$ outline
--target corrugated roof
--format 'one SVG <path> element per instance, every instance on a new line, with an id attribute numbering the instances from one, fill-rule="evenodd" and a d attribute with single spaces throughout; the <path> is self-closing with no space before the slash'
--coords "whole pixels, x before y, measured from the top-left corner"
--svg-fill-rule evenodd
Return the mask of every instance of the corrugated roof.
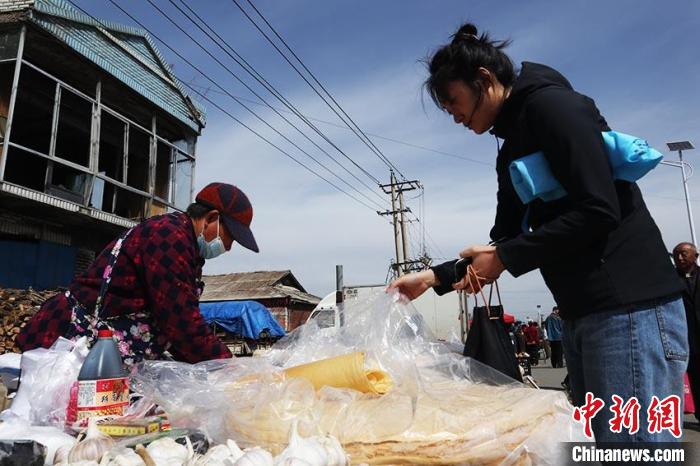
<path id="1" fill-rule="evenodd" d="M 252 300 L 260 299 L 289 298 L 295 301 L 316 305 L 320 302 L 320 298 L 307 293 L 290 271 L 261 271 L 220 275 L 204 276 L 203 279 L 205 286 L 201 301 Z"/>
<path id="2" fill-rule="evenodd" d="M 144 30 L 101 20 L 97 21 L 73 8 L 70 4 L 62 0 L 36 0 L 32 6 L 30 2 L 23 2 L 20 8 L 31 8 L 30 20 L 34 23 L 54 36 L 147 99 L 197 132 L 206 124 L 204 109 L 190 98 L 183 90 L 180 84 L 170 70 L 168 65 Z M 5 6 L 14 3 L 10 0 L 0 0 L 1 4 Z"/>

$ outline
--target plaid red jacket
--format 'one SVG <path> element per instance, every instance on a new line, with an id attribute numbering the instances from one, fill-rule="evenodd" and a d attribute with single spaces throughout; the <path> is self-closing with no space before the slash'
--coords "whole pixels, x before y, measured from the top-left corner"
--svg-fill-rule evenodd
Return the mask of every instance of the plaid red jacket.
<path id="1" fill-rule="evenodd" d="M 105 317 L 143 312 L 150 315 L 155 326 L 153 330 L 154 336 L 170 344 L 170 352 L 178 359 L 193 363 L 205 360 L 232 357 L 230 351 L 214 334 L 201 315 L 198 304 L 203 285 L 201 279 L 203 262 L 198 253 L 195 233 L 189 216 L 181 212 L 149 218 L 135 227 L 123 243 L 112 273 L 112 278 L 105 296 L 102 309 Z M 21 331 L 17 338 L 18 345 L 24 351 L 39 347 L 50 347 L 59 336 L 64 336 L 69 327 L 72 309 L 65 295 L 61 293 L 44 303 L 40 310 Z M 70 284 L 69 289 L 74 298 L 86 308 L 92 310 L 98 296 L 104 270 L 108 263 L 114 240 L 97 256 L 88 270 Z"/>

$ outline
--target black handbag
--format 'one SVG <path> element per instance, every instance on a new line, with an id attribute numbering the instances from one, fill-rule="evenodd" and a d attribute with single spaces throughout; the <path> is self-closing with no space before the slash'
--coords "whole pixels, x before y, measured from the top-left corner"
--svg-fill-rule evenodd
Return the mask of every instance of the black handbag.
<path id="1" fill-rule="evenodd" d="M 475 306 L 473 310 L 472 324 L 469 329 L 467 336 L 463 354 L 491 367 L 504 374 L 522 383 L 523 381 L 515 355 L 515 350 L 505 325 L 503 318 L 504 313 L 497 282 L 490 285 L 489 300 L 484 306 Z M 498 305 L 491 305 L 491 299 L 494 285 L 497 291 Z"/>

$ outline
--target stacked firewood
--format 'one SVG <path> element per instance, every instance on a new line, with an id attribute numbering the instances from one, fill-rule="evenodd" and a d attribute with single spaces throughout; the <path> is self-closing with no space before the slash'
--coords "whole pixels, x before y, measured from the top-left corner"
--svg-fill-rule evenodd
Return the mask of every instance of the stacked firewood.
<path id="1" fill-rule="evenodd" d="M 20 352 L 15 342 L 16 336 L 34 314 L 36 313 L 43 302 L 57 293 L 57 290 L 37 291 L 30 288 L 26 290 L 14 289 L 6 289 L 0 288 L 0 354 L 7 352 Z"/>

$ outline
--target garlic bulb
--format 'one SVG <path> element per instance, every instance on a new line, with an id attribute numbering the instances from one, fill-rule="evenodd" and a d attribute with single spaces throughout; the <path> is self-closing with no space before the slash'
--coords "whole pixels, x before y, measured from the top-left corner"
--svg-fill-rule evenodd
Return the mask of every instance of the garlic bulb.
<path id="1" fill-rule="evenodd" d="M 327 466 L 328 459 L 325 447 L 319 443 L 315 438 L 303 438 L 299 436 L 297 428 L 298 426 L 298 420 L 295 419 L 292 423 L 289 445 L 280 455 L 275 458 L 275 465 L 279 465 L 284 464 L 287 460 L 296 459 L 303 460 L 311 466 Z"/>
<path id="2" fill-rule="evenodd" d="M 88 424 L 87 432 L 83 440 L 74 445 L 69 452 L 67 457 L 68 463 L 72 463 L 80 461 L 88 461 L 92 460 L 96 462 L 100 461 L 103 455 L 115 445 L 114 441 L 110 436 L 103 433 L 98 429 L 95 418 L 90 418 Z"/>
<path id="3" fill-rule="evenodd" d="M 100 466 L 146 466 L 145 461 L 135 451 L 128 448 L 122 448 L 117 450 L 113 450 L 104 455 L 100 463 Z"/>
<path id="4" fill-rule="evenodd" d="M 319 436 L 313 438 L 325 449 L 327 457 L 327 466 L 348 466 L 351 464 L 348 456 L 337 439 L 332 436 Z"/>
<path id="5" fill-rule="evenodd" d="M 208 450 L 205 455 L 196 457 L 187 462 L 184 466 L 233 466 L 236 460 L 243 455 L 242 450 L 240 456 L 234 458 L 231 451 L 227 445 L 216 445 Z"/>
<path id="6" fill-rule="evenodd" d="M 79 461 L 68 463 L 62 463 L 68 466 L 98 466 L 100 465 L 96 462 L 98 461 L 90 460 L 79 460 Z"/>
<path id="7" fill-rule="evenodd" d="M 274 466 L 273 456 L 265 450 L 259 447 L 255 447 L 253 448 L 244 450 L 244 455 L 239 458 L 234 464 L 234 466 Z"/>
<path id="8" fill-rule="evenodd" d="M 53 462 L 54 465 L 67 464 L 68 462 L 68 455 L 72 447 L 71 445 L 66 445 L 59 447 L 56 451 L 54 455 Z"/>
<path id="9" fill-rule="evenodd" d="M 227 440 L 226 444 L 231 454 L 232 459 L 235 461 L 242 457 L 245 453 L 239 447 L 234 440 L 230 439 L 228 440 Z"/>
<path id="10" fill-rule="evenodd" d="M 168 436 L 154 441 L 147 446 L 146 450 L 155 464 L 157 466 L 182 466 L 184 462 L 190 458 L 190 454 L 186 446 L 181 445 Z"/>

